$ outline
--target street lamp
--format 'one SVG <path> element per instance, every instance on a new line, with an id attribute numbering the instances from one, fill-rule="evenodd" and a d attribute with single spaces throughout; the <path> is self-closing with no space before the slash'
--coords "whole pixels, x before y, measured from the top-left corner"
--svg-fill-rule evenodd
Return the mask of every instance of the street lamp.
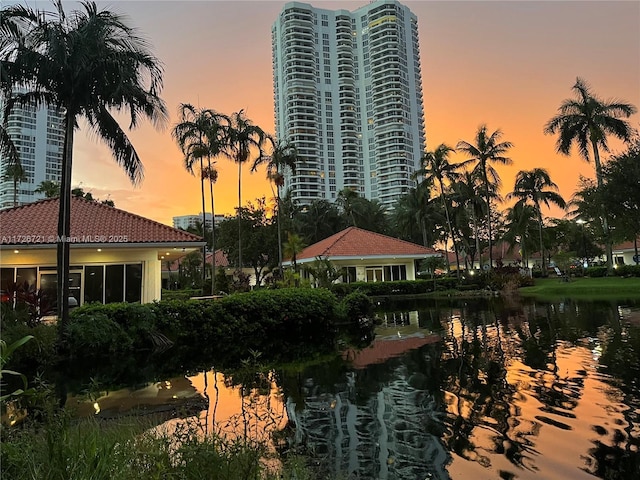
<path id="1" fill-rule="evenodd" d="M 588 260 L 586 250 L 586 243 L 584 229 L 584 225 L 586 221 L 580 218 L 576 220 L 576 223 L 580 225 L 582 241 L 583 264 L 583 267 L 586 268 L 588 267 Z"/>

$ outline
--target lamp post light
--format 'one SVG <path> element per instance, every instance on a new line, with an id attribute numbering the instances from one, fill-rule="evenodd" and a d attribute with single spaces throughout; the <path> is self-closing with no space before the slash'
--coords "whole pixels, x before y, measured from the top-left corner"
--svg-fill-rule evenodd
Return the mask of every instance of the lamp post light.
<path id="1" fill-rule="evenodd" d="M 576 224 L 580 225 L 581 235 L 582 244 L 583 262 L 583 267 L 586 268 L 588 267 L 588 259 L 586 249 L 586 243 L 584 229 L 584 225 L 586 221 L 580 218 L 576 220 Z"/>

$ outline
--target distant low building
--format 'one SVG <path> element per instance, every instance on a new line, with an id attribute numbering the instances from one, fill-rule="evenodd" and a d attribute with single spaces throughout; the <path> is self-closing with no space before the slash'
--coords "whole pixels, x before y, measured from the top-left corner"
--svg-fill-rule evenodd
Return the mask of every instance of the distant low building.
<path id="1" fill-rule="evenodd" d="M 311 264 L 318 258 L 328 259 L 335 267 L 343 270 L 343 276 L 342 281 L 348 283 L 358 281 L 373 282 L 403 280 L 415 280 L 420 262 L 430 256 L 441 256 L 434 249 L 377 233 L 354 227 L 350 227 L 338 233 L 306 248 L 297 257 L 295 262 L 299 265 L 306 265 Z M 282 264 L 286 267 L 293 266 L 290 258 Z"/>

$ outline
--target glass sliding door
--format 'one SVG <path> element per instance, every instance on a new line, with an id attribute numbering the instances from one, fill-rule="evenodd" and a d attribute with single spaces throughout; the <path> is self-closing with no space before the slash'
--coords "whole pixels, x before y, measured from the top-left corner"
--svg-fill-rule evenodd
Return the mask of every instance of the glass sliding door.
<path id="1" fill-rule="evenodd" d="M 124 279 L 125 265 L 108 265 L 104 268 L 106 269 L 105 280 L 105 303 L 122 302 L 124 301 Z"/>
<path id="2" fill-rule="evenodd" d="M 43 298 L 46 299 L 47 305 L 52 308 L 57 309 L 57 272 L 40 272 L 40 288 Z M 69 288 L 69 297 L 73 297 L 76 301 L 78 306 L 82 304 L 82 271 L 74 270 L 76 271 L 70 271 L 69 278 L 70 285 Z"/>
<path id="3" fill-rule="evenodd" d="M 104 266 L 100 265 L 98 266 L 86 266 L 85 269 L 84 302 L 86 303 L 91 302 L 95 302 L 104 303 Z"/>

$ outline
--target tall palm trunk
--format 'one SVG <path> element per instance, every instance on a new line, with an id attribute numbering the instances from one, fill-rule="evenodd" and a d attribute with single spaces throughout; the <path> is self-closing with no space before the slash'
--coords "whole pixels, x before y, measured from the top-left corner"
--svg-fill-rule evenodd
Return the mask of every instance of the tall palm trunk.
<path id="1" fill-rule="evenodd" d="M 481 269 L 482 265 L 482 252 L 480 248 L 479 230 L 478 221 L 477 217 L 476 216 L 475 211 L 472 206 L 472 216 L 474 227 L 474 231 L 476 251 L 477 254 L 479 259 L 479 266 Z"/>
<path id="2" fill-rule="evenodd" d="M 544 250 L 543 239 L 543 229 L 542 216 L 540 206 L 537 202 L 536 207 L 538 215 L 539 229 L 539 241 L 540 251 L 542 259 L 542 275 L 546 277 L 547 276 L 546 269 L 546 259 Z"/>
<path id="3" fill-rule="evenodd" d="M 212 276 L 211 291 L 211 295 L 215 295 L 215 287 L 216 265 L 216 259 L 215 236 L 215 212 L 214 205 L 213 178 L 211 178 L 212 173 L 210 156 L 207 157 L 208 162 L 208 166 L 210 189 L 211 212 L 212 214 L 212 231 L 211 235 L 212 245 L 211 249 L 212 253 Z"/>
<path id="4" fill-rule="evenodd" d="M 493 247 L 492 236 L 491 208 L 490 201 L 489 186 L 487 177 L 486 172 L 486 165 L 483 161 L 482 168 L 483 175 L 483 179 L 485 186 L 485 197 L 487 204 L 488 243 L 489 253 L 489 264 L 490 268 L 493 268 L 493 254 L 492 247 Z"/>
<path id="5" fill-rule="evenodd" d="M 607 269 L 612 269 L 613 265 L 612 243 L 610 237 L 610 232 L 607 212 L 603 210 L 603 214 L 601 219 L 605 242 L 605 246 L 607 261 Z M 603 182 L 602 166 L 600 160 L 599 151 L 596 143 L 594 139 L 591 140 L 594 156 L 594 160 L 598 190 L 602 192 Z"/>
<path id="6" fill-rule="evenodd" d="M 242 254 L 241 231 L 241 184 L 242 162 L 238 161 L 238 210 L 237 214 L 238 218 L 238 269 L 241 270 L 243 265 L 242 260 Z"/>
<path id="7" fill-rule="evenodd" d="M 456 271 L 456 275 L 458 282 L 460 279 L 460 264 L 458 252 L 458 248 L 453 234 L 453 230 L 451 224 L 448 206 L 445 200 L 443 189 L 443 184 L 441 180 L 440 181 L 441 198 L 445 211 L 447 224 L 448 228 L 448 232 L 451 238 L 454 250 L 456 261 L 457 270 Z M 447 260 L 447 268 L 450 273 L 450 268 L 448 258 Z M 445 252 L 446 250 L 446 241 L 445 243 Z"/>
<path id="8" fill-rule="evenodd" d="M 201 156 L 200 159 L 200 165 L 201 187 L 202 213 L 202 221 L 203 237 L 205 241 L 205 244 L 202 251 L 203 255 L 202 268 L 202 293 L 204 296 L 204 285 L 206 278 L 206 219 L 205 196 L 204 178 L 203 171 L 203 161 Z"/>
<path id="9" fill-rule="evenodd" d="M 281 225 L 281 209 L 280 186 L 276 184 L 276 195 L 277 217 L 276 216 L 277 224 L 277 229 L 278 249 L 279 269 L 280 275 L 282 272 L 282 263 L 283 259 L 282 248 Z"/>
<path id="10" fill-rule="evenodd" d="M 57 263 L 57 306 L 59 325 L 58 336 L 61 341 L 64 337 L 64 333 L 69 321 L 69 296 L 70 286 L 69 282 L 70 248 L 68 240 L 70 236 L 71 185 L 72 167 L 72 157 L 74 137 L 75 116 L 67 108 L 65 116 L 65 132 L 63 164 L 61 175 L 59 215 L 58 214 Z"/>
<path id="11" fill-rule="evenodd" d="M 13 207 L 17 207 L 18 205 L 18 180 L 16 176 L 14 176 L 13 181 Z"/>

